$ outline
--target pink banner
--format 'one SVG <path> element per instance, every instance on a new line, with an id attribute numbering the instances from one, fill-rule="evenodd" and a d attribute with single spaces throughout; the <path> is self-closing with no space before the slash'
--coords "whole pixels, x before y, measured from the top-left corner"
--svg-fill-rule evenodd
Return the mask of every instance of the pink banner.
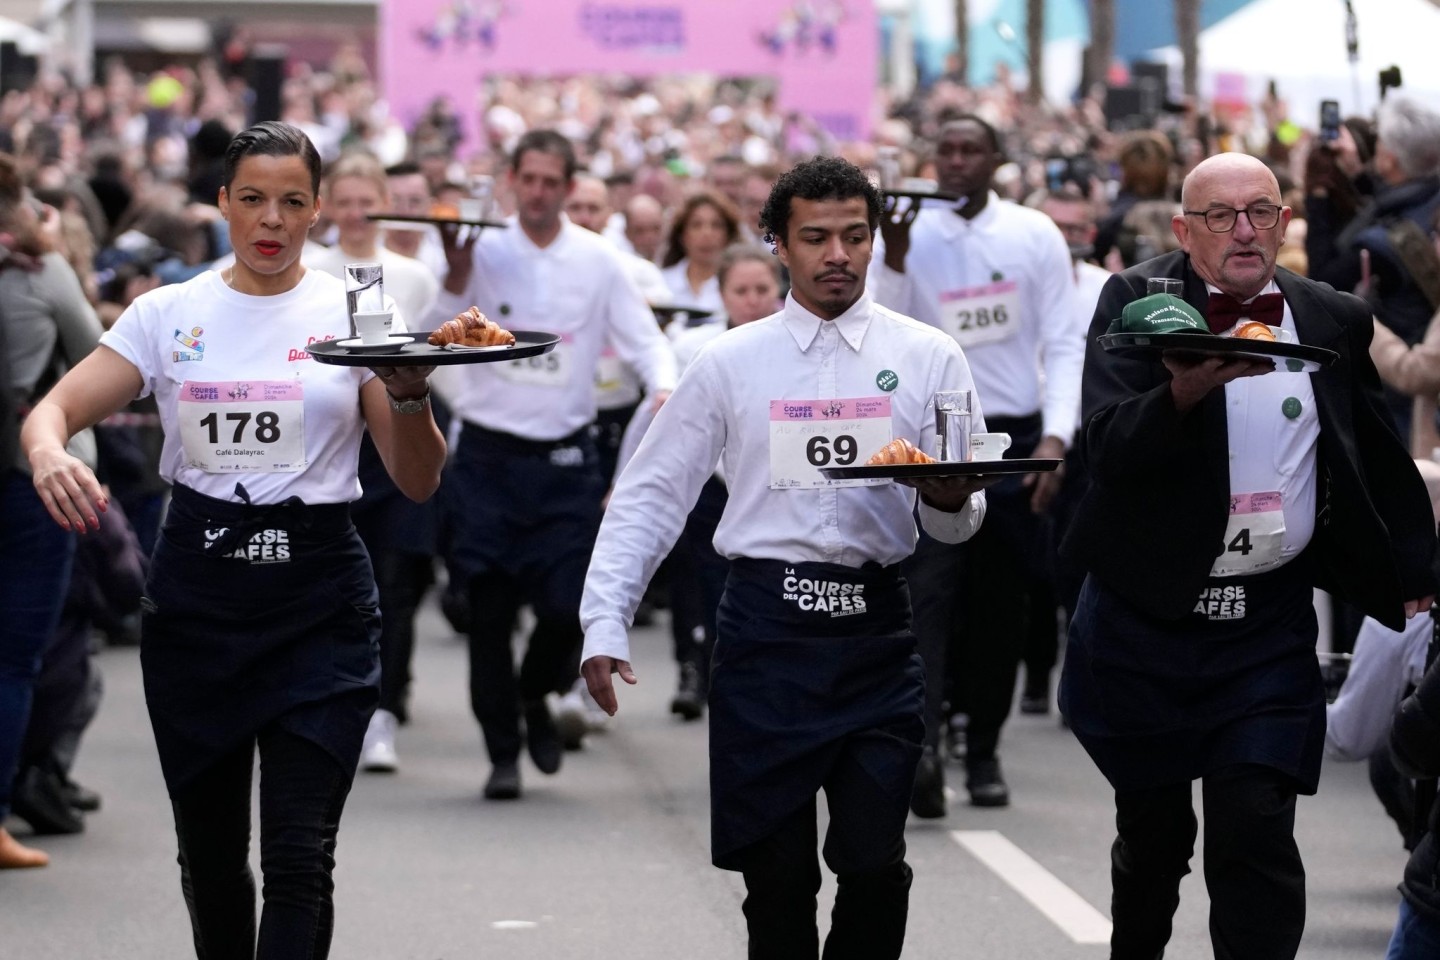
<path id="1" fill-rule="evenodd" d="M 770 405 L 770 420 L 775 421 L 810 421 L 871 419 L 891 417 L 891 397 L 874 397 L 869 398 L 800 400 L 773 400 Z"/>
<path id="2" fill-rule="evenodd" d="M 534 0 L 382 0 L 380 7 L 381 74 L 385 93 L 396 116 L 409 128 L 436 96 L 448 95 L 472 136 L 480 84 L 490 75 L 564 76 L 587 73 L 617 73 L 641 76 L 708 72 L 723 77 L 769 77 L 777 80 L 780 108 L 808 115 L 842 140 L 868 137 L 877 71 L 878 28 L 871 0 Z"/>

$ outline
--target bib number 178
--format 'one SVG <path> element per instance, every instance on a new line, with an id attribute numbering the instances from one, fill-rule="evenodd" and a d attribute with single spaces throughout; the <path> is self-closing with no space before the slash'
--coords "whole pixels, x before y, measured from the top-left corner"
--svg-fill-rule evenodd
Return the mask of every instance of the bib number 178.
<path id="1" fill-rule="evenodd" d="M 255 426 L 253 432 L 254 439 L 262 443 L 271 444 L 277 442 L 281 436 L 279 415 L 272 411 L 261 411 L 253 415 Z M 252 419 L 252 414 L 247 411 L 243 412 L 224 414 L 225 425 L 234 424 L 233 433 L 228 442 L 241 445 L 245 439 L 245 431 Z M 212 412 L 200 420 L 200 425 L 207 429 L 209 442 L 214 445 L 221 442 L 221 423 L 218 413 Z"/>

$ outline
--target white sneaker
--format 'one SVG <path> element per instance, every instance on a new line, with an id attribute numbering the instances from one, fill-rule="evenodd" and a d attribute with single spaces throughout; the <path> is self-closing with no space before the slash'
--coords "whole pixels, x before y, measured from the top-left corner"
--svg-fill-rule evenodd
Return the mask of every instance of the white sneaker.
<path id="1" fill-rule="evenodd" d="M 553 699 L 550 707 L 556 728 L 565 749 L 571 751 L 581 749 L 584 736 L 589 732 L 585 706 L 581 698 L 580 689 L 583 689 L 583 680 L 579 689 L 574 687 L 564 695 Z"/>
<path id="2" fill-rule="evenodd" d="M 398 768 L 398 758 L 395 747 L 395 733 L 398 722 L 395 714 L 385 710 L 377 710 L 372 717 L 368 726 L 362 747 L 360 762 L 361 769 L 374 772 L 395 772 Z"/>

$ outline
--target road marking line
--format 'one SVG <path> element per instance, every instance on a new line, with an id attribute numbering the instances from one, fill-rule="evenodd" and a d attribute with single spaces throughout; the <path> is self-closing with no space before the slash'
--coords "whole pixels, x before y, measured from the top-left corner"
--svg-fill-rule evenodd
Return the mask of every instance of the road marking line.
<path id="1" fill-rule="evenodd" d="M 951 831 L 951 837 L 1040 911 L 1077 944 L 1109 944 L 1112 924 L 1085 900 L 998 831 Z"/>

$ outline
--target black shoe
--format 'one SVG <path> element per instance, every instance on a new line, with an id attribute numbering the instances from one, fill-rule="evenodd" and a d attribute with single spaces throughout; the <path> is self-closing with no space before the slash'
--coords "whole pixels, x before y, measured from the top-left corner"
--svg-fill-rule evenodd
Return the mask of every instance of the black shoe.
<path id="1" fill-rule="evenodd" d="M 563 756 L 563 746 L 552 717 L 544 700 L 528 703 L 525 708 L 526 735 L 528 752 L 535 765 L 543 774 L 554 774 L 559 770 Z"/>
<path id="2" fill-rule="evenodd" d="M 62 787 L 65 799 L 69 806 L 79 811 L 88 813 L 98 811 L 102 804 L 102 799 L 100 794 L 65 777 L 62 781 Z"/>
<path id="3" fill-rule="evenodd" d="M 931 819 L 944 817 L 947 812 L 943 766 L 933 747 L 926 746 L 918 765 L 909 807 L 916 817 Z"/>
<path id="4" fill-rule="evenodd" d="M 495 765 L 483 791 L 484 798 L 492 800 L 509 800 L 518 799 L 521 795 L 521 785 L 518 764 L 511 762 Z"/>
<path id="5" fill-rule="evenodd" d="M 966 788 L 969 793 L 971 804 L 978 807 L 1003 807 L 1009 805 L 1009 790 L 1002 775 L 998 758 L 993 757 L 979 760 L 967 759 L 967 771 Z"/>
<path id="6" fill-rule="evenodd" d="M 77 834 L 85 831 L 82 815 L 66 801 L 63 785 L 58 775 L 32 766 L 23 771 L 15 781 L 11 805 L 12 813 L 26 821 L 37 835 Z"/>
<path id="7" fill-rule="evenodd" d="M 705 699 L 701 686 L 698 668 L 693 663 L 685 662 L 680 665 L 679 683 L 676 694 L 670 705 L 670 713 L 678 715 L 687 721 L 697 720 L 703 715 Z"/>
<path id="8" fill-rule="evenodd" d="M 1050 698 L 1048 689 L 1033 692 L 1026 690 L 1021 696 L 1019 709 L 1022 714 L 1029 715 L 1048 715 L 1050 711 Z"/>

